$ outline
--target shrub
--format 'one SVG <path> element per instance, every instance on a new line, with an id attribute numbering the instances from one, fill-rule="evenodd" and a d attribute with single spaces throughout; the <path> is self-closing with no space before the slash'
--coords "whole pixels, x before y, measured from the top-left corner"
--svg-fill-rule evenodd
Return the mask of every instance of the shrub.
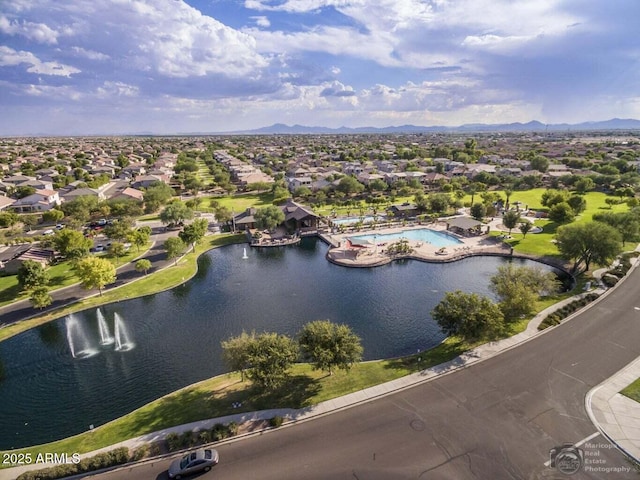
<path id="1" fill-rule="evenodd" d="M 538 328 L 540 330 L 559 324 L 567 317 L 579 309 L 585 306 L 599 297 L 599 295 L 595 293 L 590 293 L 580 299 L 575 300 L 559 309 L 549 314 L 540 324 Z"/>
<path id="2" fill-rule="evenodd" d="M 160 455 L 162 451 L 160 442 L 155 442 L 150 445 L 150 449 L 149 454 L 152 458 L 153 457 Z"/>
<path id="3" fill-rule="evenodd" d="M 276 428 L 280 427 L 283 423 L 283 417 L 278 415 L 276 415 L 269 420 L 269 423 L 271 427 Z"/>
<path id="4" fill-rule="evenodd" d="M 229 432 L 229 436 L 233 436 L 237 435 L 239 430 L 239 426 L 238 423 L 234 422 L 230 422 L 227 426 L 228 432 Z"/>
<path id="5" fill-rule="evenodd" d="M 212 436 L 210 431 L 209 430 L 205 430 L 198 433 L 198 439 L 201 444 L 206 444 L 211 442 L 212 440 Z"/>
<path id="6" fill-rule="evenodd" d="M 180 443 L 180 436 L 176 433 L 171 433 L 167 434 L 166 439 L 165 439 L 167 443 L 167 447 L 169 451 L 173 451 L 177 450 L 181 448 Z"/>
<path id="7" fill-rule="evenodd" d="M 129 450 L 125 447 L 122 447 L 81 460 L 79 464 L 65 464 L 37 471 L 27 472 L 19 476 L 17 480 L 52 480 L 64 478 L 73 475 L 110 467 L 127 463 L 129 459 Z"/>
<path id="8" fill-rule="evenodd" d="M 138 461 L 148 456 L 150 452 L 150 448 L 149 444 L 144 444 L 134 450 L 131 456 L 130 460 L 133 461 Z"/>

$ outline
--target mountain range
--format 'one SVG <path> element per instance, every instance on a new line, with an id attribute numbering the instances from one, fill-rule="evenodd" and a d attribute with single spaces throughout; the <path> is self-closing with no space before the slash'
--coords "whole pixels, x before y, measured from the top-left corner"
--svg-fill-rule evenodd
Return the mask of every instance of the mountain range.
<path id="1" fill-rule="evenodd" d="M 442 126 L 424 126 L 408 125 L 381 127 L 345 127 L 333 128 L 316 126 L 290 125 L 279 123 L 257 129 L 219 133 L 234 135 L 244 134 L 249 135 L 298 134 L 392 134 L 407 133 L 411 134 L 422 133 L 467 133 L 498 132 L 536 132 L 563 131 L 640 130 L 640 120 L 632 119 L 621 119 L 615 118 L 604 121 L 596 121 L 573 124 L 545 124 L 538 121 L 531 121 L 527 123 L 491 124 L 466 124 L 454 127 Z"/>

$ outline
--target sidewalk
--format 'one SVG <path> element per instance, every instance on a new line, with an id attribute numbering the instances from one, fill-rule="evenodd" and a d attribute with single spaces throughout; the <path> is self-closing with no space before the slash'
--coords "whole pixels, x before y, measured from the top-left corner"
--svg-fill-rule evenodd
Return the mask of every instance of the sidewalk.
<path id="1" fill-rule="evenodd" d="M 620 449 L 635 460 L 640 462 L 640 403 L 618 393 L 640 377 L 640 357 L 622 370 L 591 390 L 587 395 L 585 401 L 585 406 L 591 420 L 601 433 Z"/>
<path id="2" fill-rule="evenodd" d="M 512 337 L 485 344 L 471 350 L 449 361 L 383 384 L 374 386 L 303 409 L 276 409 L 244 413 L 200 421 L 173 427 L 134 438 L 94 451 L 81 455 L 81 459 L 125 445 L 132 450 L 145 443 L 163 440 L 170 433 L 180 433 L 190 431 L 199 431 L 212 428 L 215 423 L 228 423 L 232 421 L 239 423 L 255 420 L 266 420 L 278 415 L 285 419 L 285 425 L 303 421 L 361 404 L 414 386 L 432 379 L 438 376 L 450 373 L 487 359 L 529 340 L 541 333 L 537 328 L 546 315 L 578 298 L 593 292 L 602 293 L 604 290 L 598 289 L 569 298 L 549 307 L 536 315 L 530 322 L 526 330 Z M 23 472 L 36 469 L 32 466 L 0 470 L 0 480 L 9 480 L 14 479 Z M 45 468 L 50 465 L 38 465 L 38 469 Z M 243 435 L 230 439 L 242 438 Z M 253 432 L 245 435 L 251 435 L 258 432 Z"/>

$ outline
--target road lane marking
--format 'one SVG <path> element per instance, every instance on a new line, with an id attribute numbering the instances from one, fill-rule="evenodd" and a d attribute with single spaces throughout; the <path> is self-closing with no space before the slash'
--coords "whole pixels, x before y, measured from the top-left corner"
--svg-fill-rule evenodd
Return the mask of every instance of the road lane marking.
<path id="1" fill-rule="evenodd" d="M 593 439 L 600 435 L 600 431 L 597 431 L 574 444 L 575 447 L 579 447 Z M 549 467 L 551 463 L 551 461 L 549 458 L 544 464 L 545 467 Z"/>

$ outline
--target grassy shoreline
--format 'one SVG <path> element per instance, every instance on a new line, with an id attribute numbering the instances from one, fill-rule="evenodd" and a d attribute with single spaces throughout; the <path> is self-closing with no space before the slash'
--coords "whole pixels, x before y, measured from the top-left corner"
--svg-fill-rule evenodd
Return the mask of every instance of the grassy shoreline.
<path id="1" fill-rule="evenodd" d="M 195 252 L 190 251 L 176 265 L 172 265 L 162 270 L 162 275 L 158 272 L 135 280 L 112 290 L 105 291 L 102 296 L 95 295 L 55 310 L 20 321 L 0 328 L 0 342 L 25 331 L 66 315 L 109 303 L 136 298 L 161 292 L 176 287 L 193 277 L 197 272 L 197 260 L 200 255 L 211 249 L 230 244 L 244 242 L 246 237 L 242 234 L 224 234 L 205 238 L 200 244 L 196 246 Z"/>

